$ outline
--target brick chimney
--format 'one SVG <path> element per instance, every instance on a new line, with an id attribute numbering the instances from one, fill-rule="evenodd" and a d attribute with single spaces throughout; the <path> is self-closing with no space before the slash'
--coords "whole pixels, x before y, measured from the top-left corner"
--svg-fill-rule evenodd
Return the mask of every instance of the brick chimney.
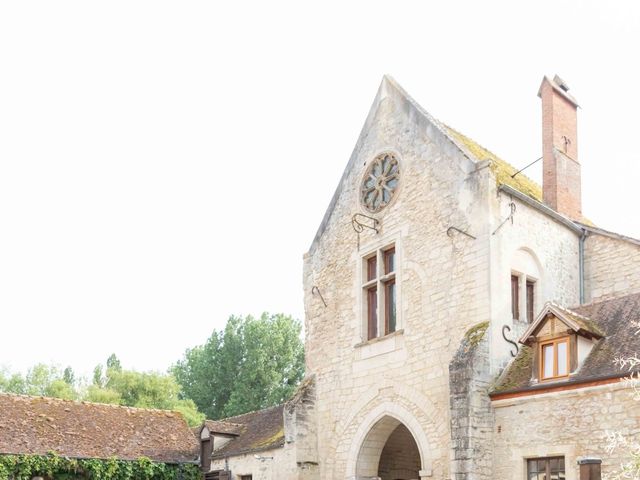
<path id="1" fill-rule="evenodd" d="M 568 92 L 569 88 L 565 82 L 556 75 L 552 80 L 545 76 L 540 87 L 538 94 L 542 101 L 543 169 L 543 202 L 556 211 L 574 220 L 582 220 L 581 203 L 581 168 L 578 161 L 577 140 L 577 101 Z"/>

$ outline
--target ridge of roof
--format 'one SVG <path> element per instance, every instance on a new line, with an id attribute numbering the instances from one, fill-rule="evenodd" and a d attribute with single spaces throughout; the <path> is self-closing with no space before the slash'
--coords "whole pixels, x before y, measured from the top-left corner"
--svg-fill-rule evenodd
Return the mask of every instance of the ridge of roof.
<path id="1" fill-rule="evenodd" d="M 170 414 L 182 417 L 182 415 L 179 411 L 174 410 L 139 407 L 134 407 L 125 405 L 104 403 L 100 402 L 94 402 L 83 400 L 75 400 L 39 395 L 17 394 L 5 392 L 0 392 L 0 397 L 4 396 L 28 399 L 40 399 L 50 403 L 58 402 L 59 403 L 76 404 L 94 406 L 98 406 L 131 411 L 136 412 L 156 412 L 165 414 L 170 413 Z"/>

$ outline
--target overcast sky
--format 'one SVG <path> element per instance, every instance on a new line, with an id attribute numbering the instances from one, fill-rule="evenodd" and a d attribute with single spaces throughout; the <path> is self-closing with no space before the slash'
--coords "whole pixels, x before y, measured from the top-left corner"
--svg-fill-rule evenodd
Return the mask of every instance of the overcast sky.
<path id="1" fill-rule="evenodd" d="M 166 370 L 187 348 L 201 343 L 232 314 L 289 313 L 302 319 L 302 261 L 350 155 L 383 74 L 389 73 L 428 111 L 520 168 L 541 155 L 540 106 L 537 91 L 543 75 L 560 74 L 579 102 L 579 143 L 585 214 L 599 226 L 640 238 L 638 120 L 640 104 L 640 2 L 490 1 L 289 2 L 89 1 L 0 2 L 0 363 L 20 371 L 37 362 L 51 362 L 87 373 L 114 351 L 127 368 Z M 526 172 L 539 180 L 540 164 Z"/>

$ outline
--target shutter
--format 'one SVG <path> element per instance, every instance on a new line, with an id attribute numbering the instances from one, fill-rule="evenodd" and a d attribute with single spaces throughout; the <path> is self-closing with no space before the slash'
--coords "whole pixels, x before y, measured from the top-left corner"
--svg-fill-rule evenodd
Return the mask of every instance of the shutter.
<path id="1" fill-rule="evenodd" d="M 221 471 L 219 476 L 219 480 L 231 480 L 231 471 Z"/>

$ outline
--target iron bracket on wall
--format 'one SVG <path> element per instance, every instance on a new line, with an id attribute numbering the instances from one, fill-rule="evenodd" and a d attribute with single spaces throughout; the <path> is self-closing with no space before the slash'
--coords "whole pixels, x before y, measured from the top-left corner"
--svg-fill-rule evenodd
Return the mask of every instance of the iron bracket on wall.
<path id="1" fill-rule="evenodd" d="M 512 200 L 509 204 L 510 209 L 510 213 L 508 217 L 498 226 L 492 234 L 493 235 L 505 224 L 509 221 L 511 221 L 512 226 L 513 224 L 513 218 L 516 211 L 516 205 Z"/>
<path id="2" fill-rule="evenodd" d="M 516 357 L 519 351 L 519 347 L 517 343 L 509 338 L 507 337 L 506 332 L 510 332 L 511 328 L 507 325 L 503 325 L 502 330 L 502 335 L 505 341 L 511 344 L 515 347 L 515 354 L 513 350 L 510 351 L 512 357 Z"/>
<path id="3" fill-rule="evenodd" d="M 322 295 L 318 287 L 317 286 L 313 286 L 311 290 L 312 295 L 316 294 L 319 296 L 323 303 L 326 309 L 327 305 L 327 304 Z"/>
<path id="4" fill-rule="evenodd" d="M 379 232 L 379 222 L 376 218 L 365 215 L 360 213 L 357 213 L 352 216 L 352 226 L 357 234 L 357 242 L 358 250 L 360 247 L 360 234 L 366 229 L 372 229 L 377 235 Z M 361 220 L 360 218 L 365 219 Z"/>
<path id="5" fill-rule="evenodd" d="M 476 237 L 456 227 L 452 226 L 451 226 L 447 229 L 446 233 L 448 237 L 453 237 L 453 232 L 455 231 L 467 236 L 468 237 L 475 240 L 477 238 Z"/>

